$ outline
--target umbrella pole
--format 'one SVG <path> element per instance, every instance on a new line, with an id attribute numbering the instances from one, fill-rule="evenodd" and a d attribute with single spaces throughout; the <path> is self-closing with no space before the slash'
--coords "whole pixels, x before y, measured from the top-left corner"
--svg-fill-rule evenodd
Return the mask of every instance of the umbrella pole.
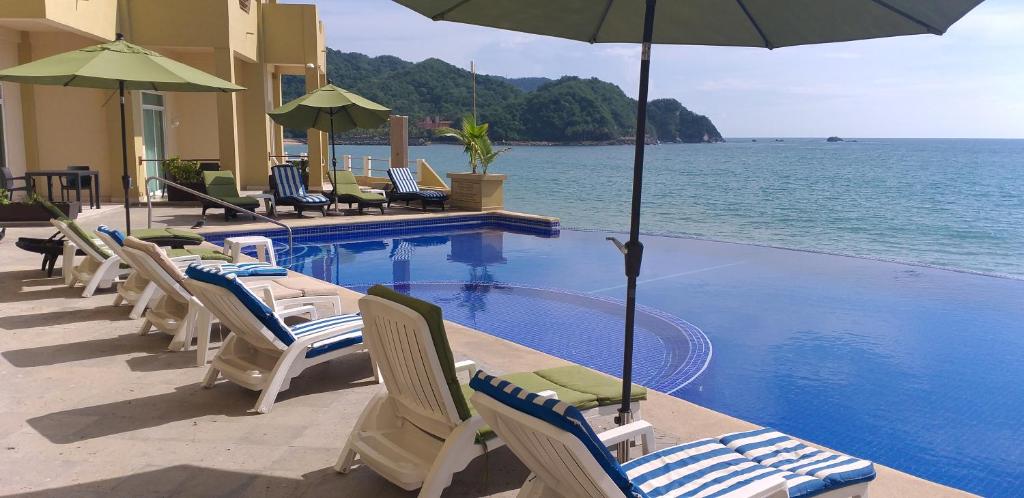
<path id="1" fill-rule="evenodd" d="M 336 162 L 335 139 L 334 124 L 333 120 L 335 112 L 334 108 L 331 108 L 329 112 L 330 118 L 330 141 L 331 163 L 331 174 L 329 180 L 332 190 L 332 195 L 334 210 L 337 211 L 337 191 L 334 182 L 334 176 L 336 173 Z"/>
<path id="2" fill-rule="evenodd" d="M 647 0 L 644 21 L 642 52 L 638 98 L 633 181 L 629 240 L 624 245 L 612 238 L 625 257 L 625 271 L 627 278 L 627 286 L 622 387 L 622 401 L 617 419 L 618 425 L 625 425 L 633 421 L 633 415 L 631 409 L 631 393 L 637 281 L 640 272 L 643 250 L 643 245 L 639 239 L 646 126 L 646 118 L 650 65 L 650 56 L 656 0 Z M 617 457 L 621 463 L 629 460 L 629 440 L 618 444 Z"/>
<path id="3" fill-rule="evenodd" d="M 131 235 L 130 204 L 129 198 L 130 182 L 128 159 L 126 129 L 125 98 L 125 83 L 122 79 L 119 83 L 120 113 L 122 148 L 122 157 L 123 161 L 122 182 L 124 197 L 124 204 L 127 235 Z"/>

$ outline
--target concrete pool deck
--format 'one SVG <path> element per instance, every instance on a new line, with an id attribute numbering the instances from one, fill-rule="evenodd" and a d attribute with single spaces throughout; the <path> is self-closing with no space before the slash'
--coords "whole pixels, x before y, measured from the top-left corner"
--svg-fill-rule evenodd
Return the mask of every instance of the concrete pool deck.
<path id="1" fill-rule="evenodd" d="M 205 495 L 407 497 L 416 493 L 403 491 L 364 467 L 343 476 L 331 469 L 363 404 L 381 387 L 372 382 L 368 361 L 359 357 L 336 360 L 309 370 L 281 395 L 271 414 L 248 415 L 257 394 L 225 382 L 208 391 L 198 388 L 205 369 L 194 367 L 194 354 L 167 352 L 167 335 L 136 336 L 140 321 L 127 319 L 128 307 L 113 308 L 111 291 L 81 299 L 81 288 L 65 288 L 58 274 L 49 279 L 39 269 L 39 256 L 15 248 L 16 237 L 48 237 L 53 228 L 10 228 L 0 248 L 0 373 L 5 381 L 0 396 L 0 468 L 5 469 L 0 494 L 38 496 L 186 496 Z M 654 391 L 643 414 L 657 428 L 659 446 L 751 428 L 751 424 Z M 448 330 L 457 359 L 472 358 L 490 372 L 499 373 L 555 366 L 563 360 L 451 323 Z M 479 459 L 457 477 L 444 496 L 514 496 L 527 471 L 505 447 Z M 971 495 L 875 464 L 879 474 L 871 489 L 872 497 L 935 497 Z M 190 226 L 198 217 L 198 208 L 160 207 L 154 210 L 154 226 Z M 87 214 L 80 222 L 90 229 L 103 222 L 115 226 L 123 225 L 123 213 L 117 208 Z M 367 220 L 370 216 L 282 220 L 293 226 Z M 425 215 L 394 209 L 394 216 L 373 215 L 374 221 Z M 355 310 L 355 293 L 338 288 L 346 307 Z M 213 215 L 204 231 L 221 231 L 222 218 Z M 145 225 L 145 208 L 132 210 L 137 226 Z M 607 428 L 612 421 L 603 418 L 599 423 Z M 253 224 L 231 222 L 240 227 Z"/>

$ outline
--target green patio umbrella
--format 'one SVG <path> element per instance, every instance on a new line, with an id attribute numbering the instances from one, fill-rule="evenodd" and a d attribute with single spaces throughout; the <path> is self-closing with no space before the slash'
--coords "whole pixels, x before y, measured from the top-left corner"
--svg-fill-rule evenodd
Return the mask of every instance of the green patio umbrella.
<path id="1" fill-rule="evenodd" d="M 129 195 L 130 183 L 128 164 L 125 109 L 125 92 L 132 90 L 166 91 L 173 92 L 236 92 L 245 88 L 126 41 L 120 32 L 113 42 L 82 48 L 6 69 L 0 71 L 0 80 L 28 84 L 53 85 L 118 90 L 120 98 L 123 172 L 122 179 L 127 234 L 131 234 Z"/>
<path id="2" fill-rule="evenodd" d="M 358 128 L 370 129 L 378 127 L 387 122 L 390 113 L 390 109 L 354 93 L 336 86 L 329 82 L 326 85 L 287 103 L 268 113 L 272 120 L 285 127 L 296 129 L 316 129 L 330 134 L 331 166 L 332 174 L 329 179 L 333 189 L 333 172 L 337 170 L 335 146 L 335 132 L 343 132 Z"/>
<path id="3" fill-rule="evenodd" d="M 631 384 L 636 285 L 641 266 L 643 246 L 639 239 L 645 132 L 651 47 L 652 43 L 773 48 L 918 34 L 940 35 L 983 0 L 675 0 L 659 3 L 655 0 L 475 0 L 394 0 L 431 19 L 486 26 L 595 43 L 642 43 L 639 84 L 630 232 L 626 244 L 609 237 L 624 255 L 627 286 L 623 375 L 623 402 L 618 423 L 625 424 L 632 419 L 628 399 Z M 623 458 L 627 450 L 624 444 L 618 455 Z"/>

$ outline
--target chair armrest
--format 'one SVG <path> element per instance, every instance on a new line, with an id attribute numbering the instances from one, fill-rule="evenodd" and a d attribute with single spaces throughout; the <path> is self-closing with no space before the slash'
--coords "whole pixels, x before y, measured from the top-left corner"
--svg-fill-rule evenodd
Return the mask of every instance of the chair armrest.
<path id="1" fill-rule="evenodd" d="M 309 314 L 311 319 L 314 320 L 318 318 L 318 312 L 314 306 L 298 306 L 288 309 L 276 310 L 275 313 L 282 318 L 305 314 Z"/>
<path id="2" fill-rule="evenodd" d="M 196 255 L 184 255 L 171 258 L 169 259 L 177 265 L 180 269 L 186 267 L 195 262 L 201 262 L 200 256 Z"/>
<path id="3" fill-rule="evenodd" d="M 559 399 L 557 394 L 558 393 L 552 390 L 546 390 L 535 393 L 540 397 L 546 399 Z"/>
<path id="4" fill-rule="evenodd" d="M 638 436 L 642 439 L 643 454 L 648 454 L 653 447 L 654 437 L 653 425 L 645 421 L 640 420 L 602 432 L 597 436 L 605 446 L 611 446 L 618 443 L 633 439 Z"/>
<path id="5" fill-rule="evenodd" d="M 279 308 L 285 308 L 298 305 L 314 305 L 319 304 L 330 305 L 332 310 L 332 315 L 338 315 L 342 314 L 341 309 L 341 301 L 340 296 L 335 295 L 333 296 L 307 296 L 275 300 Z"/>
<path id="6" fill-rule="evenodd" d="M 457 378 L 461 372 L 465 371 L 468 374 L 470 381 L 478 369 L 477 364 L 472 360 L 465 360 L 461 361 L 455 362 L 454 366 L 454 370 Z"/>

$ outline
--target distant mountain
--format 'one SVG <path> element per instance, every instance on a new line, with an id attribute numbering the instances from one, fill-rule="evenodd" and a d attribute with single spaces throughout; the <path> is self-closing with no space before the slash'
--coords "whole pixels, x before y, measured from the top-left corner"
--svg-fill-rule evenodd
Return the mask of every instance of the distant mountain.
<path id="1" fill-rule="evenodd" d="M 500 141 L 569 143 L 629 141 L 634 134 L 636 101 L 628 97 L 616 85 L 593 78 L 585 79 L 568 76 L 556 80 L 536 77 L 523 78 L 477 75 L 477 107 L 480 120 L 491 123 L 492 137 Z M 472 79 L 468 71 L 435 58 L 414 63 L 391 56 L 372 57 L 327 49 L 328 78 L 335 84 L 392 108 L 396 113 L 410 116 L 410 136 L 431 138 L 430 122 L 445 121 L 456 122 L 472 110 Z M 681 142 L 722 141 L 721 135 L 708 117 L 693 113 L 673 99 L 660 99 L 651 102 L 648 112 L 648 141 Z M 282 81 L 284 100 L 288 101 L 305 93 L 304 78 L 297 76 L 285 76 Z M 353 132 L 350 136 L 383 136 L 383 130 Z M 304 130 L 287 130 L 288 136 L 303 136 Z"/>

